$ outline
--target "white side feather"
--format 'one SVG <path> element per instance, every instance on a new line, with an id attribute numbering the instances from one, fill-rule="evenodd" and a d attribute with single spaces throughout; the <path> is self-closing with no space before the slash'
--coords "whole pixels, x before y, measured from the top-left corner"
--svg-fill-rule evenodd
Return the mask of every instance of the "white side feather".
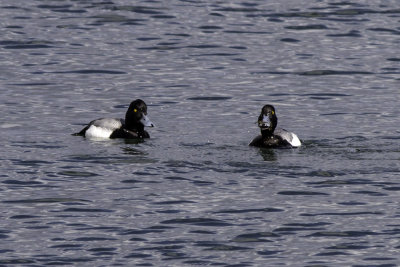
<path id="1" fill-rule="evenodd" d="M 297 135 L 284 129 L 280 128 L 276 128 L 274 132 L 275 135 L 279 135 L 282 139 L 286 140 L 292 147 L 299 147 L 301 146 L 301 142 Z"/>
<path id="2" fill-rule="evenodd" d="M 94 126 L 96 125 L 92 125 L 86 130 L 85 137 L 90 138 L 109 138 L 113 131 L 113 130 L 105 128 Z"/>
<path id="3" fill-rule="evenodd" d="M 290 143 L 293 147 L 299 147 L 301 146 L 301 142 L 297 135 L 293 133 L 292 134 L 292 139 Z"/>
<path id="4" fill-rule="evenodd" d="M 90 127 L 86 130 L 85 137 L 92 138 L 109 138 L 113 131 L 123 126 L 124 121 L 121 119 L 102 118 L 104 119 L 100 119 L 90 122 Z"/>

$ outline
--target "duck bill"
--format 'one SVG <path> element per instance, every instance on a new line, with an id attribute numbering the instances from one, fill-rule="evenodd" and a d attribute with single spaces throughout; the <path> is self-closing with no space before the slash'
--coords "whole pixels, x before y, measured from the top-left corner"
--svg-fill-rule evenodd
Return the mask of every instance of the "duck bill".
<path id="1" fill-rule="evenodd" d="M 154 127 L 154 125 L 146 115 L 143 115 L 140 121 L 140 123 L 141 123 L 146 127 Z"/>
<path id="2" fill-rule="evenodd" d="M 263 116 L 262 120 L 259 120 L 258 122 L 258 126 L 262 129 L 266 129 L 271 127 L 271 122 L 269 117 L 264 115 Z"/>

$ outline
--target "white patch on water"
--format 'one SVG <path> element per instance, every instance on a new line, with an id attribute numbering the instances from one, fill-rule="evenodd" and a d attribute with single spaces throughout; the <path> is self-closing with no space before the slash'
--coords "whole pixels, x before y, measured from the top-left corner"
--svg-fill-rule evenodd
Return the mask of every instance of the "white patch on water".
<path id="1" fill-rule="evenodd" d="M 18 127 L 22 125 L 18 124 L 4 123 L 6 124 L 2 124 L 1 123 L 0 128 L 4 129 Z"/>

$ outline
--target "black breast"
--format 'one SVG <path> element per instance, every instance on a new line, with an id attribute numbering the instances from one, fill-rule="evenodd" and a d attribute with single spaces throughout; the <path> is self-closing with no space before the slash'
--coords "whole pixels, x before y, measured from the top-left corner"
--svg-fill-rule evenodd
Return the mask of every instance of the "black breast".
<path id="1" fill-rule="evenodd" d="M 147 131 L 143 130 L 144 131 L 133 131 L 123 128 L 121 128 L 116 130 L 111 134 L 110 138 L 120 138 L 131 139 L 135 139 L 150 138 L 150 137 Z"/>
<path id="2" fill-rule="evenodd" d="M 260 135 L 261 136 L 257 136 L 249 145 L 252 146 L 268 148 L 272 148 L 281 147 L 290 146 L 290 145 L 287 141 L 282 139 L 280 136 L 276 135 L 269 136 L 267 137 L 263 137 Z"/>
<path id="3" fill-rule="evenodd" d="M 286 145 L 284 144 L 288 142 L 286 142 L 279 136 L 274 135 L 266 138 L 263 138 L 262 146 L 265 147 L 276 147 Z"/>

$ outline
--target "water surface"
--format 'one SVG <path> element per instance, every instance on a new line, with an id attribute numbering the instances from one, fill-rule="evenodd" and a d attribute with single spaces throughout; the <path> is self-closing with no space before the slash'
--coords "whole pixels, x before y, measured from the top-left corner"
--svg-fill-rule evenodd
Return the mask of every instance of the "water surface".
<path id="1" fill-rule="evenodd" d="M 3 0 L 0 5 L 1 22 L 0 27 L 0 89 L 1 167 L 0 264 L 32 266 L 61 265 L 94 266 L 358 266 L 396 266 L 399 262 L 399 161 L 400 157 L 399 102 L 400 59 L 399 55 L 400 11 L 397 1 L 303 1 L 251 2 L 179 1 L 30 1 L 23 4 L 16 1 Z M 157 127 L 149 129 L 151 139 L 141 142 L 125 140 L 91 140 L 69 135 L 80 130 L 85 123 L 100 117 L 123 117 L 130 102 L 138 97 L 147 102 L 150 117 Z M 305 145 L 298 149 L 259 149 L 247 145 L 258 133 L 256 120 L 262 106 L 268 103 L 276 107 L 280 126 L 297 133 Z"/>

